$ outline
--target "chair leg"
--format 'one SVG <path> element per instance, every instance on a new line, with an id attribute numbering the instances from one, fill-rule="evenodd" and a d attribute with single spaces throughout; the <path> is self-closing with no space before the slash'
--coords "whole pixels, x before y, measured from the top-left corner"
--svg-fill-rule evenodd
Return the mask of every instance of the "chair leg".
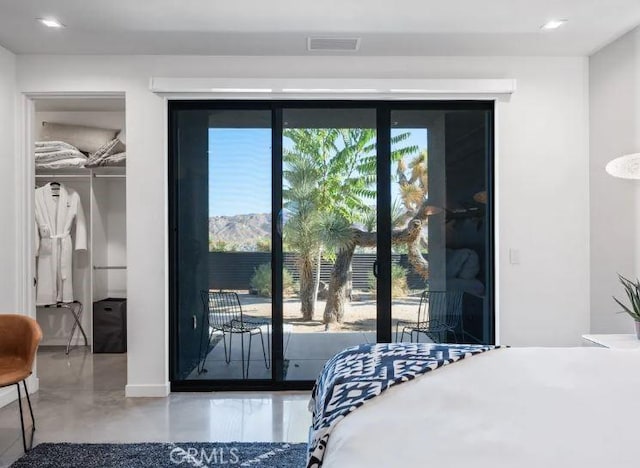
<path id="1" fill-rule="evenodd" d="M 20 389 L 20 385 L 18 382 L 16 385 L 18 393 L 19 412 L 20 416 L 21 430 L 23 446 L 25 453 L 29 450 L 27 447 L 25 430 L 24 423 L 24 418 L 22 404 L 22 398 Z M 35 423 L 32 430 L 32 441 L 33 439 L 33 431 L 35 431 Z M 29 401 L 30 410 L 31 410 L 31 406 Z M 31 411 L 32 418 L 33 418 L 33 414 Z"/>
<path id="2" fill-rule="evenodd" d="M 232 346 L 232 342 L 233 332 L 230 332 L 229 337 L 229 349 L 228 358 L 225 354 L 225 356 L 227 359 L 227 363 L 228 365 L 231 361 Z"/>
<path id="3" fill-rule="evenodd" d="M 253 335 L 250 331 L 249 333 L 249 340 L 248 353 L 247 362 L 246 373 L 246 377 L 248 380 L 250 362 L 251 352 L 252 339 Z"/>
<path id="4" fill-rule="evenodd" d="M 223 341 L 225 360 L 228 365 L 230 362 L 230 348 L 228 353 L 227 351 L 226 334 L 223 330 Z M 229 349 L 231 346 L 231 338 L 232 334 L 231 333 L 230 338 Z"/>
<path id="5" fill-rule="evenodd" d="M 197 373 L 200 375 L 209 371 L 205 367 L 209 352 L 209 349 L 211 345 L 211 341 L 213 337 L 213 335 L 211 332 L 208 336 L 207 343 L 205 351 L 203 356 L 202 347 L 202 339 L 201 343 L 199 355 L 201 360 L 198 365 L 197 369 Z M 226 357 L 226 352 L 225 355 Z"/>
<path id="6" fill-rule="evenodd" d="M 268 323 L 267 326 L 267 352 L 269 364 L 269 368 L 270 368 L 271 362 L 271 327 Z"/>
<path id="7" fill-rule="evenodd" d="M 32 423 L 32 432 L 34 432 L 36 428 L 35 425 L 35 421 L 31 401 L 30 403 L 30 398 L 29 393 L 27 387 L 26 380 L 23 380 L 23 384 L 27 399 L 30 414 Z"/>
<path id="8" fill-rule="evenodd" d="M 199 359 L 198 364 L 196 370 L 199 375 L 205 372 L 204 366 L 204 362 L 206 359 L 206 355 L 203 356 L 203 345 L 204 337 L 203 335 L 204 331 L 204 327 L 201 327 L 200 338 L 199 353 L 198 355 Z"/>
<path id="9" fill-rule="evenodd" d="M 265 365 L 266 369 L 269 369 L 270 367 L 269 363 L 267 359 L 267 356 L 265 348 L 264 339 L 263 334 L 261 329 L 259 329 L 260 336 L 262 344 L 263 356 L 265 361 Z"/>
<path id="10" fill-rule="evenodd" d="M 241 343 L 241 351 L 242 371 L 242 376 L 244 380 L 245 378 L 245 371 L 244 352 L 244 333 L 240 333 Z"/>

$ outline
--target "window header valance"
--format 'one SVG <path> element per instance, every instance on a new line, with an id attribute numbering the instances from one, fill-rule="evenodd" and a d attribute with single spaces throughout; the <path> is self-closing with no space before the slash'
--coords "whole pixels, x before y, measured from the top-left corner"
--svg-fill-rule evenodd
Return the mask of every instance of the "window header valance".
<path id="1" fill-rule="evenodd" d="M 170 96 L 174 95 L 179 98 L 192 97 L 238 99 L 391 99 L 493 99 L 510 95 L 516 91 L 516 81 L 512 79 L 294 79 L 272 78 L 177 78 L 153 77 L 150 81 L 151 92 Z"/>

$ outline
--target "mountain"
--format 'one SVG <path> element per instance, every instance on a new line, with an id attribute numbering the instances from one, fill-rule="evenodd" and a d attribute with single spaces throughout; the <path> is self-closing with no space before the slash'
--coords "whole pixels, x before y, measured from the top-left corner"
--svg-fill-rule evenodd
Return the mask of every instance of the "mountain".
<path id="1" fill-rule="evenodd" d="M 250 251 L 255 251 L 257 241 L 261 239 L 271 239 L 271 214 L 263 213 L 252 214 L 229 216 L 214 216 L 209 218 L 209 231 L 210 243 L 214 243 L 223 242 L 234 247 L 229 250 Z"/>

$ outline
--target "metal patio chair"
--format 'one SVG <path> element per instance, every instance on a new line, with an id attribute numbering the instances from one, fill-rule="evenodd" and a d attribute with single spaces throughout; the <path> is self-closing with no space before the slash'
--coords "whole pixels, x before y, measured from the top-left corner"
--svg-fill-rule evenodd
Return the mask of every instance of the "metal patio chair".
<path id="1" fill-rule="evenodd" d="M 238 294 L 230 291 L 202 291 L 201 294 L 204 308 L 205 326 L 209 331 L 205 353 L 201 366 L 197 373 L 207 372 L 204 366 L 214 332 L 218 331 L 222 333 L 222 337 L 226 364 L 231 363 L 232 338 L 234 334 L 241 334 L 241 346 L 242 375 L 244 379 L 248 378 L 251 353 L 252 338 L 256 335 L 260 336 L 266 369 L 270 369 L 270 351 L 268 359 L 261 327 L 266 325 L 268 347 L 270 347 L 269 321 L 251 318 L 245 318 Z M 246 367 L 244 355 L 244 334 L 249 334 L 249 340 Z M 227 349 L 226 335 L 229 334 L 229 344 Z M 201 357 L 202 355 L 202 344 L 205 340 L 201 339 Z"/>
<path id="2" fill-rule="evenodd" d="M 421 295 L 416 322 L 398 321 L 396 325 L 396 342 L 398 342 L 399 329 L 402 325 L 400 343 L 404 338 L 405 333 L 409 333 L 411 342 L 413 342 L 413 335 L 416 334 L 416 342 L 419 342 L 419 334 L 424 332 L 432 341 L 444 343 L 448 333 L 452 333 L 455 343 L 459 343 L 458 338 L 458 330 L 464 339 L 464 331 L 462 321 L 462 305 L 463 291 L 432 291 L 426 290 Z"/>

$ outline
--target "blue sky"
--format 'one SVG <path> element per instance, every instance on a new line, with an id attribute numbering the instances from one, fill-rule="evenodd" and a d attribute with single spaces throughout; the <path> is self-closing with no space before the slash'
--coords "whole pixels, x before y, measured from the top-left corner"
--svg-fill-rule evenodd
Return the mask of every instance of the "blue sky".
<path id="1" fill-rule="evenodd" d="M 209 128 L 209 216 L 230 216 L 239 214 L 266 213 L 271 212 L 271 129 L 237 129 Z M 427 148 L 427 131 L 414 129 L 405 144 Z M 397 195 L 397 188 L 394 183 L 391 193 Z M 403 130 L 392 129 L 392 136 Z"/>
<path id="2" fill-rule="evenodd" d="M 229 216 L 238 214 L 265 213 L 271 213 L 271 129 L 232 129 L 209 129 L 209 216 Z"/>

